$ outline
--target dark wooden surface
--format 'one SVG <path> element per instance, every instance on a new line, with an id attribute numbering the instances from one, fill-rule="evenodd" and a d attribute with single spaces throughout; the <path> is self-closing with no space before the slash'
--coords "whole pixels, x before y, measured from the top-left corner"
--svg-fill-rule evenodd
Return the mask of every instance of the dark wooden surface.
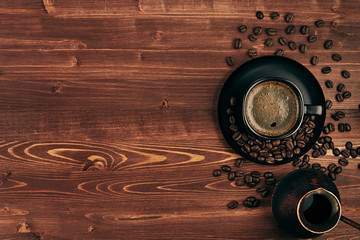
<path id="1" fill-rule="evenodd" d="M 217 103 L 219 92 L 228 75 L 239 65 L 248 60 L 246 49 L 254 47 L 263 55 L 272 54 L 279 47 L 277 43 L 268 49 L 263 47 L 264 33 L 256 43 L 251 43 L 235 29 L 243 23 L 251 28 L 257 25 L 284 29 L 286 25 L 282 18 L 272 22 L 268 16 L 271 11 L 279 11 L 281 16 L 290 11 L 295 13 L 294 25 L 309 24 L 314 33 L 313 21 L 323 18 L 327 26 L 316 30 L 320 40 L 312 44 L 305 55 L 286 49 L 285 55 L 300 62 L 309 68 L 323 86 L 326 79 L 332 79 L 336 84 L 343 82 L 352 92 L 352 97 L 341 104 L 336 102 L 326 118 L 331 123 L 330 113 L 341 108 L 347 115 L 343 121 L 352 124 L 351 133 L 332 133 L 336 147 L 343 148 L 347 139 L 360 147 L 360 113 L 358 107 L 360 100 L 360 22 L 359 18 L 360 4 L 358 0 L 336 1 L 243 1 L 197 0 L 187 1 L 165 0 L 77 0 L 1 0 L 0 5 L 0 125 L 1 132 L 0 153 L 0 239 L 284 239 L 290 237 L 278 229 L 272 216 L 269 199 L 264 200 L 261 207 L 249 210 L 243 207 L 233 210 L 227 209 L 226 204 L 232 200 L 241 201 L 250 195 L 258 196 L 254 189 L 234 186 L 225 179 L 212 177 L 212 170 L 224 164 L 232 165 L 237 156 L 229 147 L 220 132 L 217 120 Z M 342 197 L 344 215 L 360 222 L 360 172 L 357 159 L 353 159 L 336 181 Z M 359 239 L 359 231 L 339 222 L 337 228 L 317 239 Z M 295 169 L 291 164 L 280 166 L 259 166 L 247 161 L 242 170 L 249 172 L 253 170 L 272 171 L 279 177 Z M 243 50 L 232 49 L 232 39 L 239 36 L 244 39 Z M 338 161 L 331 153 L 316 160 L 324 165 Z M 325 39 L 334 39 L 333 50 L 323 50 L 322 44 Z M 330 58 L 332 52 L 343 54 L 343 60 L 336 64 Z M 231 55 L 235 58 L 236 66 L 232 68 L 226 65 L 224 58 Z M 326 65 L 333 66 L 333 72 L 325 77 L 319 70 Z M 312 55 L 321 56 L 317 67 L 310 66 L 309 59 Z M 324 89 L 326 99 L 334 99 L 336 89 Z M 348 69 L 352 75 L 350 79 L 342 79 L 339 72 Z M 257 10 L 263 10 L 266 16 L 262 21 L 254 18 Z M 297 33 L 291 38 L 300 43 L 305 42 L 305 37 Z"/>

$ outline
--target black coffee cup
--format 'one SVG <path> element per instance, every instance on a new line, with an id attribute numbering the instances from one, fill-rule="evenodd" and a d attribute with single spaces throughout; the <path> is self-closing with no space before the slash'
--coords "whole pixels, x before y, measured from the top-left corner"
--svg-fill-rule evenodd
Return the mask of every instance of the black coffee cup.
<path id="1" fill-rule="evenodd" d="M 303 96 L 299 88 L 293 83 L 287 79 L 283 78 L 262 78 L 255 81 L 249 88 L 243 98 L 242 113 L 244 125 L 249 132 L 264 139 L 282 139 L 290 136 L 296 132 L 300 127 L 303 121 L 305 114 L 314 115 L 322 115 L 324 110 L 321 105 L 305 105 Z"/>

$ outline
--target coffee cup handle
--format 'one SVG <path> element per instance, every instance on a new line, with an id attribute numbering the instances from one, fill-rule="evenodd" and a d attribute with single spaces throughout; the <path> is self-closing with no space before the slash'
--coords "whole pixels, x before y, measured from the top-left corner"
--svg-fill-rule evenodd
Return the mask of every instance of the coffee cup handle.
<path id="1" fill-rule="evenodd" d="M 304 113 L 310 115 L 322 115 L 323 113 L 323 106 L 319 105 L 305 105 L 304 108 Z"/>

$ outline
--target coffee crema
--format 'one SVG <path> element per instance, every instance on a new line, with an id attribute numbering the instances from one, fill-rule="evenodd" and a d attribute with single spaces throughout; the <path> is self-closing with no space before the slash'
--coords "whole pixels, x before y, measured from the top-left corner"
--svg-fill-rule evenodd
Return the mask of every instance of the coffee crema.
<path id="1" fill-rule="evenodd" d="M 254 86 L 248 94 L 245 105 L 245 114 L 248 122 L 254 131 L 262 135 L 274 137 L 275 136 L 280 136 L 290 131 L 294 126 L 298 120 L 300 108 L 298 96 L 290 86 L 280 81 L 265 81 Z"/>

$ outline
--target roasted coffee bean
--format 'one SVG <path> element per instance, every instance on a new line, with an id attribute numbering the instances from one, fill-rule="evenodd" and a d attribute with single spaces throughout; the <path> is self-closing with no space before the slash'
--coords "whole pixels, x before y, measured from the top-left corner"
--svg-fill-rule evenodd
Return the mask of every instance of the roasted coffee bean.
<path id="1" fill-rule="evenodd" d="M 252 146 L 256 143 L 253 141 L 255 140 L 249 139 L 247 143 L 250 145 L 248 146 Z"/>
<path id="2" fill-rule="evenodd" d="M 333 81 L 329 80 L 325 81 L 325 86 L 328 88 L 333 88 L 334 84 Z"/>
<path id="3" fill-rule="evenodd" d="M 333 149 L 333 155 L 335 156 L 339 156 L 340 154 L 340 150 L 338 148 L 334 148 L 336 149 Z"/>
<path id="4" fill-rule="evenodd" d="M 233 172 L 229 172 L 228 175 L 228 180 L 231 181 L 235 180 L 235 173 Z"/>
<path id="5" fill-rule="evenodd" d="M 360 169 L 360 162 L 358 165 L 358 169 Z"/>
<path id="6" fill-rule="evenodd" d="M 271 164 L 275 163 L 275 158 L 273 157 L 266 157 L 265 160 L 266 163 Z"/>
<path id="7" fill-rule="evenodd" d="M 252 182 L 248 183 L 247 182 L 247 186 L 251 188 L 255 187 L 258 183 Z"/>
<path id="8" fill-rule="evenodd" d="M 287 41 L 285 37 L 279 37 L 278 40 L 279 44 L 283 46 L 285 46 L 287 43 Z"/>
<path id="9" fill-rule="evenodd" d="M 335 142 L 330 142 L 329 145 L 330 145 L 330 149 L 334 149 L 335 148 L 334 143 Z"/>
<path id="10" fill-rule="evenodd" d="M 353 146 L 352 142 L 349 141 L 345 143 L 345 145 L 346 149 L 350 150 L 354 147 Z"/>
<path id="11" fill-rule="evenodd" d="M 295 25 L 288 25 L 290 26 L 286 27 L 285 32 L 287 34 L 293 34 L 294 33 L 296 29 Z"/>
<path id="12" fill-rule="evenodd" d="M 329 171 L 328 176 L 332 181 L 335 181 L 336 180 L 336 176 L 335 173 L 331 172 L 330 173 Z"/>
<path id="13" fill-rule="evenodd" d="M 265 146 L 266 148 L 271 149 L 273 148 L 273 145 L 270 143 L 266 143 Z"/>
<path id="14" fill-rule="evenodd" d="M 343 123 L 339 123 L 338 125 L 338 129 L 340 132 L 344 132 L 345 130 L 345 124 Z"/>
<path id="15" fill-rule="evenodd" d="M 242 33 L 246 32 L 247 30 L 247 26 L 246 25 L 242 25 L 238 27 L 238 31 Z"/>
<path id="16" fill-rule="evenodd" d="M 339 54 L 333 54 L 332 57 L 333 60 L 338 62 L 339 61 L 343 60 L 342 59 L 342 56 Z"/>
<path id="17" fill-rule="evenodd" d="M 330 132 L 334 132 L 335 131 L 335 127 L 333 123 L 330 123 L 329 122 L 328 127 L 330 131 Z"/>
<path id="18" fill-rule="evenodd" d="M 317 36 L 313 35 L 311 35 L 307 37 L 308 42 L 311 43 L 315 42 L 317 40 Z"/>
<path id="19" fill-rule="evenodd" d="M 357 151 L 354 149 L 350 149 L 352 150 L 348 150 L 350 151 L 350 155 L 352 158 L 356 158 L 357 156 Z"/>
<path id="20" fill-rule="evenodd" d="M 325 143 L 325 137 L 320 137 L 318 140 L 319 143 Z"/>
<path id="21" fill-rule="evenodd" d="M 342 83 L 340 83 L 337 87 L 337 91 L 339 92 L 343 92 L 345 89 L 345 85 Z"/>
<path id="22" fill-rule="evenodd" d="M 265 179 L 265 184 L 268 185 L 275 185 L 276 183 L 276 179 L 274 178 L 269 178 Z"/>
<path id="23" fill-rule="evenodd" d="M 249 144 L 245 144 L 244 147 L 246 149 L 246 153 L 249 153 L 251 151 L 250 146 Z"/>
<path id="24" fill-rule="evenodd" d="M 261 197 L 264 198 L 268 197 L 270 195 L 271 191 L 267 188 L 261 193 Z"/>
<path id="25" fill-rule="evenodd" d="M 292 141 L 290 140 L 289 139 L 286 143 L 286 148 L 289 150 L 293 150 L 294 149 L 294 145 Z"/>
<path id="26" fill-rule="evenodd" d="M 227 165 L 223 165 L 222 167 L 221 165 L 221 170 L 225 172 L 231 172 L 231 167 Z"/>
<path id="27" fill-rule="evenodd" d="M 277 35 L 277 30 L 274 28 L 268 28 L 265 30 L 267 35 L 272 36 Z"/>
<path id="28" fill-rule="evenodd" d="M 242 186 L 246 184 L 244 179 L 243 178 L 241 178 L 239 179 L 234 183 L 238 186 Z"/>
<path id="29" fill-rule="evenodd" d="M 233 139 L 233 140 L 237 141 L 240 140 L 241 136 L 241 133 L 238 131 L 234 133 L 232 137 Z"/>
<path id="30" fill-rule="evenodd" d="M 330 163 L 327 168 L 329 172 L 334 172 L 334 171 L 336 168 L 337 167 L 335 163 Z"/>
<path id="31" fill-rule="evenodd" d="M 233 115 L 234 113 L 232 109 L 230 108 L 229 107 L 226 111 L 227 114 L 229 115 Z"/>
<path id="32" fill-rule="evenodd" d="M 264 157 L 268 155 L 268 151 L 264 149 L 262 150 L 260 150 L 259 153 L 260 156 L 264 156 Z"/>
<path id="33" fill-rule="evenodd" d="M 342 171 L 342 167 L 341 166 L 337 166 L 334 171 L 335 174 L 340 174 Z"/>
<path id="34" fill-rule="evenodd" d="M 263 30 L 261 26 L 256 26 L 258 27 L 253 28 L 253 33 L 256 35 L 260 35 L 261 34 Z"/>
<path id="35" fill-rule="evenodd" d="M 329 136 L 324 136 L 326 137 L 323 137 L 325 142 L 330 143 L 332 140 L 333 139 Z"/>
<path id="36" fill-rule="evenodd" d="M 250 208 L 254 207 L 253 206 L 253 203 L 245 200 L 243 203 L 244 206 Z"/>
<path id="37" fill-rule="evenodd" d="M 351 92 L 347 91 L 346 91 L 342 93 L 343 98 L 346 99 L 350 98 L 351 96 Z"/>
<path id="38" fill-rule="evenodd" d="M 258 54 L 257 50 L 255 49 L 249 49 L 248 52 L 248 56 L 253 57 L 257 56 Z"/>
<path id="39" fill-rule="evenodd" d="M 261 175 L 262 174 L 258 171 L 253 171 L 249 174 L 253 177 L 255 177 L 259 178 Z"/>
<path id="40" fill-rule="evenodd" d="M 288 22 L 289 23 L 293 21 L 294 15 L 293 13 L 289 13 L 287 14 L 286 14 L 284 18 L 285 22 Z"/>
<path id="41" fill-rule="evenodd" d="M 215 169 L 213 172 L 213 176 L 216 177 L 220 176 L 221 174 L 221 170 L 219 169 Z"/>
<path id="42" fill-rule="evenodd" d="M 277 12 L 273 12 L 270 14 L 270 18 L 273 20 L 275 20 L 279 18 L 280 16 L 281 15 Z"/>
<path id="43" fill-rule="evenodd" d="M 320 170 L 323 174 L 324 173 L 327 171 L 326 167 L 321 167 Z"/>
<path id="44" fill-rule="evenodd" d="M 345 70 L 344 69 L 341 73 L 341 75 L 345 78 L 350 78 L 351 75 L 349 71 Z"/>
<path id="45" fill-rule="evenodd" d="M 239 139 L 237 142 L 238 145 L 240 146 L 244 146 L 246 142 L 242 139 Z M 241 136 L 242 138 L 242 135 Z"/>
<path id="46" fill-rule="evenodd" d="M 305 129 L 305 133 L 308 134 L 309 134 L 313 132 L 313 128 L 309 127 L 308 127 Z"/>
<path id="47" fill-rule="evenodd" d="M 226 59 L 225 59 L 228 66 L 233 66 L 235 63 L 233 57 L 229 56 L 230 57 L 226 57 Z"/>
<path id="48" fill-rule="evenodd" d="M 257 200 L 253 203 L 252 207 L 255 208 L 259 207 L 261 205 L 261 201 L 259 199 L 255 199 Z"/>
<path id="49" fill-rule="evenodd" d="M 235 124 L 235 122 L 236 120 L 234 116 L 230 116 L 229 119 L 230 124 Z"/>
<path id="50" fill-rule="evenodd" d="M 323 129 L 323 133 L 325 134 L 329 134 L 330 132 L 329 128 L 327 127 L 329 126 L 325 126 Z"/>
<path id="51" fill-rule="evenodd" d="M 316 27 L 320 27 L 324 26 L 325 22 L 324 21 L 320 19 L 320 20 L 315 21 L 314 24 Z"/>
<path id="52" fill-rule="evenodd" d="M 310 168 L 311 165 L 308 163 L 304 163 L 304 162 L 298 167 L 301 169 L 305 169 Z"/>
<path id="53" fill-rule="evenodd" d="M 310 160 L 310 158 L 307 154 L 303 156 L 303 162 L 309 162 Z"/>
<path id="54" fill-rule="evenodd" d="M 342 156 L 346 158 L 349 158 L 350 156 L 350 152 L 347 150 L 342 150 L 341 153 Z"/>
<path id="55" fill-rule="evenodd" d="M 237 177 L 244 177 L 244 172 L 240 170 L 238 170 L 234 172 L 236 178 Z"/>
<path id="56" fill-rule="evenodd" d="M 328 150 L 324 147 L 320 147 L 319 152 L 321 155 L 326 155 L 327 151 Z"/>
<path id="57" fill-rule="evenodd" d="M 357 154 L 360 155 L 360 147 L 357 147 L 356 150 Z"/>
<path id="58" fill-rule="evenodd" d="M 345 130 L 346 132 L 350 132 L 351 130 L 351 126 L 347 123 L 345 123 Z"/>
<path id="59" fill-rule="evenodd" d="M 266 178 L 271 178 L 275 175 L 271 172 L 265 172 L 263 176 Z"/>
<path id="60" fill-rule="evenodd" d="M 274 140 L 273 143 L 272 143 L 274 147 L 276 147 L 280 145 L 281 144 L 281 140 Z"/>
<path id="61" fill-rule="evenodd" d="M 336 96 L 335 97 L 337 102 L 343 102 L 344 101 L 344 97 L 340 94 L 336 94 Z"/>
<path id="62" fill-rule="evenodd" d="M 307 145 L 306 144 L 305 142 L 300 140 L 301 141 L 297 141 L 297 145 L 299 148 L 303 148 Z"/>
<path id="63" fill-rule="evenodd" d="M 295 42 L 293 41 L 289 41 L 288 44 L 289 49 L 293 51 L 293 50 L 297 49 L 297 46 Z"/>
<path id="64" fill-rule="evenodd" d="M 272 38 L 269 38 L 265 40 L 264 43 L 265 46 L 272 46 L 274 42 Z"/>
<path id="65" fill-rule="evenodd" d="M 256 13 L 256 17 L 259 19 L 263 19 L 264 18 L 264 14 L 260 11 L 257 11 Z"/>
<path id="66" fill-rule="evenodd" d="M 315 150 L 318 150 L 320 147 L 320 145 L 316 143 L 315 143 L 312 148 Z"/>
<path id="67" fill-rule="evenodd" d="M 325 74 L 331 73 L 332 70 L 331 67 L 328 66 L 323 68 L 322 67 L 321 71 L 324 75 Z"/>
<path id="68" fill-rule="evenodd" d="M 309 30 L 309 26 L 305 25 L 302 25 L 300 28 L 300 33 L 304 35 L 308 34 Z"/>
<path id="69" fill-rule="evenodd" d="M 311 167 L 312 167 L 312 169 L 316 170 L 320 170 L 321 166 L 319 163 L 313 163 Z"/>
<path id="70" fill-rule="evenodd" d="M 245 200 L 250 202 L 253 203 L 255 202 L 257 198 L 254 196 L 250 196 L 245 199 Z"/>
<path id="71" fill-rule="evenodd" d="M 299 167 L 303 162 L 303 160 L 299 158 L 300 159 L 295 159 L 292 163 L 294 167 Z"/>
<path id="72" fill-rule="evenodd" d="M 297 155 L 300 154 L 301 150 L 300 148 L 295 148 L 293 151 L 293 153 Z"/>
<path id="73" fill-rule="evenodd" d="M 240 49 L 242 46 L 242 40 L 240 38 L 236 38 L 235 40 L 234 38 L 234 48 L 236 49 Z"/>
<path id="74" fill-rule="evenodd" d="M 326 100 L 325 104 L 326 108 L 327 109 L 331 109 L 331 108 L 333 104 L 331 100 Z"/>
<path id="75" fill-rule="evenodd" d="M 259 181 L 261 181 L 259 177 L 253 177 L 253 181 L 252 182 L 257 184 L 261 182 Z"/>
<path id="76" fill-rule="evenodd" d="M 286 158 L 292 158 L 294 154 L 293 151 L 289 151 L 291 150 L 287 151 L 286 152 Z"/>
<path id="77" fill-rule="evenodd" d="M 261 193 L 267 189 L 269 189 L 265 186 L 261 186 L 257 188 L 256 191 L 257 192 Z"/>
<path id="78" fill-rule="evenodd" d="M 299 47 L 299 51 L 302 53 L 306 53 L 307 51 L 307 45 L 305 44 L 301 44 Z"/>
<path id="79" fill-rule="evenodd" d="M 230 130 L 234 132 L 238 131 L 238 126 L 234 124 L 231 124 L 229 127 Z"/>
<path id="80" fill-rule="evenodd" d="M 320 154 L 319 150 L 316 150 L 312 152 L 312 157 L 317 158 L 321 155 Z"/>
<path id="81" fill-rule="evenodd" d="M 244 177 L 245 182 L 248 183 L 252 182 L 252 176 L 250 174 L 246 174 Z"/>
<path id="82" fill-rule="evenodd" d="M 239 205 L 237 201 L 232 201 L 227 205 L 229 209 L 234 209 L 238 207 Z"/>
<path id="83" fill-rule="evenodd" d="M 251 151 L 252 151 L 256 152 L 260 150 L 260 146 L 258 145 L 255 145 L 251 146 Z"/>
<path id="84" fill-rule="evenodd" d="M 257 38 L 254 34 L 250 34 L 249 36 L 248 34 L 248 39 L 252 42 L 256 41 L 257 39 Z"/>
<path id="85" fill-rule="evenodd" d="M 317 56 L 313 56 L 312 58 L 311 56 L 310 63 L 314 66 L 316 66 L 319 62 L 319 58 Z"/>
<path id="86" fill-rule="evenodd" d="M 335 115 L 340 119 L 344 117 L 345 117 L 345 112 L 341 111 L 337 111 L 336 113 L 335 111 Z"/>
<path id="87" fill-rule="evenodd" d="M 249 153 L 250 157 L 255 158 L 257 158 L 258 154 L 255 152 L 251 152 Z"/>
<path id="88" fill-rule="evenodd" d="M 347 166 L 349 164 L 348 160 L 344 158 L 340 158 L 338 161 L 338 163 L 342 166 Z"/>
<path id="89" fill-rule="evenodd" d="M 315 121 L 310 121 L 306 124 L 311 128 L 315 128 L 316 126 L 314 122 Z"/>
<path id="90" fill-rule="evenodd" d="M 325 49 L 331 49 L 333 45 L 333 41 L 331 40 L 327 40 L 323 43 L 325 44 L 323 45 Z"/>
<path id="91" fill-rule="evenodd" d="M 275 51 L 274 55 L 277 56 L 283 56 L 284 52 L 282 49 L 279 49 Z"/>

